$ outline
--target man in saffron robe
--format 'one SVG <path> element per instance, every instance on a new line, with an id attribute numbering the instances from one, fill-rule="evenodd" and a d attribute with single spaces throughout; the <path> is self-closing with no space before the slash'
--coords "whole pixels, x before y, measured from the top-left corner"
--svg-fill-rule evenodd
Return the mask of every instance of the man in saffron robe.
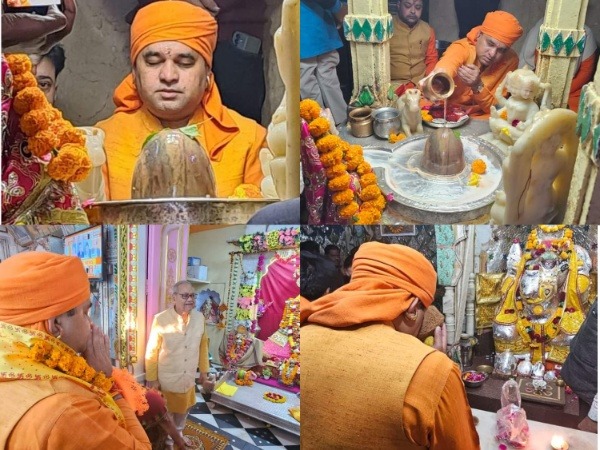
<path id="1" fill-rule="evenodd" d="M 400 449 L 471 450 L 479 448 L 479 441 L 458 367 L 443 353 L 420 342 L 416 337 L 422 325 L 426 308 L 431 305 L 436 285 L 436 274 L 431 264 L 418 252 L 406 246 L 369 242 L 360 246 L 353 260 L 353 269 L 350 283 L 312 302 L 301 298 L 302 380 L 302 421 L 301 448 L 306 450 L 335 448 L 354 449 Z M 445 330 L 437 327 L 435 331 L 436 348 L 445 349 Z"/>
<path id="2" fill-rule="evenodd" d="M 117 107 L 113 116 L 96 124 L 106 133 L 104 145 L 107 159 L 104 172 L 108 188 L 107 196 L 112 200 L 130 199 L 133 174 L 137 159 L 148 136 L 165 128 L 175 129 L 195 125 L 198 130 L 197 141 L 206 150 L 216 177 L 217 197 L 228 197 L 240 184 L 251 184 L 259 187 L 263 177 L 258 156 L 266 134 L 265 129 L 256 123 L 223 106 L 218 89 L 210 72 L 217 34 L 216 20 L 204 9 L 183 1 L 157 1 L 142 8 L 137 12 L 131 27 L 131 53 L 132 73 L 116 88 L 113 99 Z"/>
<path id="3" fill-rule="evenodd" d="M 2 403 L 0 410 L 0 448 L 9 450 L 28 449 L 54 449 L 58 450 L 91 448 L 116 449 L 150 449 L 151 445 L 130 403 L 121 394 L 112 377 L 117 377 L 110 362 L 108 339 L 99 328 L 92 324 L 88 315 L 91 304 L 89 281 L 81 260 L 76 257 L 40 252 L 24 252 L 13 256 L 0 263 L 0 396 Z"/>
<path id="4" fill-rule="evenodd" d="M 456 86 L 452 96 L 448 99 L 448 103 L 461 105 L 472 115 L 483 117 L 489 115 L 490 109 L 495 102 L 495 91 L 507 73 L 518 68 L 519 57 L 510 47 L 519 39 L 523 31 L 517 19 L 509 13 L 504 11 L 494 11 L 487 14 L 482 25 L 475 27 L 468 33 L 466 38 L 453 42 L 448 48 L 436 65 L 432 73 L 443 71 L 453 77 Z"/>

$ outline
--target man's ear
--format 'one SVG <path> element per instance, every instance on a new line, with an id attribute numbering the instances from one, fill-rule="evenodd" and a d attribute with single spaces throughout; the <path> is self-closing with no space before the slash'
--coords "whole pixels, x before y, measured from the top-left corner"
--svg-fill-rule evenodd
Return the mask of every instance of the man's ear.
<path id="1" fill-rule="evenodd" d="M 49 334 L 50 334 L 55 337 L 61 335 L 62 333 L 62 327 L 57 319 L 59 318 L 57 317 L 53 317 L 55 318 L 48 319 L 46 320 L 46 324 Z"/>
<path id="2" fill-rule="evenodd" d="M 420 299 L 416 297 L 412 300 L 411 304 L 406 312 L 412 314 L 416 314 L 416 313 L 419 308 Z"/>

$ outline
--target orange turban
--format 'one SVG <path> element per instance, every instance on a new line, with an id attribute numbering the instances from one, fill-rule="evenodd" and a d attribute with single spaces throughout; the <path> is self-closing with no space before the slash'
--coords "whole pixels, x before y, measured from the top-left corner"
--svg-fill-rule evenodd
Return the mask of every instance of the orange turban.
<path id="1" fill-rule="evenodd" d="M 510 13 L 503 11 L 494 11 L 486 14 L 484 21 L 480 26 L 475 27 L 467 34 L 467 38 L 472 42 L 476 41 L 478 33 L 480 32 L 493 38 L 510 47 L 521 37 L 523 30 L 517 19 Z"/>
<path id="2" fill-rule="evenodd" d="M 174 41 L 181 42 L 199 53 L 210 67 L 217 38 L 217 24 L 214 18 L 204 9 L 184 1 L 156 1 L 142 8 L 137 12 L 131 27 L 131 41 L 130 54 L 132 66 L 140 52 L 147 46 L 153 43 L 165 41 Z M 239 132 L 239 128 L 222 104 L 220 94 L 212 76 L 211 77 L 201 102 L 206 118 L 213 119 L 205 121 L 205 136 L 209 157 L 213 160 L 220 160 L 219 151 Z M 129 74 L 115 90 L 113 97 L 117 112 L 134 112 L 143 106 L 134 82 L 133 75 Z"/>
<path id="3" fill-rule="evenodd" d="M 382 322 L 394 320 L 407 310 L 415 297 L 419 298 L 426 307 L 431 305 L 435 293 L 437 276 L 433 266 L 421 253 L 407 246 L 374 242 L 369 242 L 360 246 L 354 258 L 350 283 L 333 292 L 313 302 L 301 301 L 301 322 L 315 323 L 335 328 L 341 328 L 369 322 Z"/>
<path id="4" fill-rule="evenodd" d="M 198 52 L 204 59 L 208 65 L 212 67 L 212 59 L 217 39 L 217 21 L 204 9 L 193 5 L 185 1 L 157 1 L 140 9 L 135 17 L 130 29 L 130 58 L 133 65 L 139 53 L 147 46 L 154 43 L 165 41 L 176 41 L 184 44 Z"/>
<path id="5" fill-rule="evenodd" d="M 81 260 L 76 257 L 43 252 L 24 252 L 15 255 L 0 263 L 0 320 L 14 325 L 23 326 L 32 324 L 50 319 L 66 312 L 80 305 L 90 297 L 90 287 L 88 278 Z"/>

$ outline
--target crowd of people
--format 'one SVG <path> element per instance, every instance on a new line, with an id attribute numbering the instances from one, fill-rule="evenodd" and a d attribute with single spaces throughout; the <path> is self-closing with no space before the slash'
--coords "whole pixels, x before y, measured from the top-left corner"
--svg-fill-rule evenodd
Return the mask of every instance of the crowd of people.
<path id="1" fill-rule="evenodd" d="M 434 28 L 421 18 L 426 5 L 426 0 L 398 0 L 393 17 L 393 34 L 389 41 L 390 57 L 390 72 L 392 87 L 398 95 L 407 89 L 422 86 L 423 80 L 431 74 L 442 71 L 453 77 L 456 87 L 448 102 L 461 106 L 471 115 L 486 117 L 495 103 L 495 93 L 505 75 L 525 64 L 535 69 L 541 19 L 529 32 L 519 57 L 511 47 L 523 35 L 523 28 L 518 19 L 508 12 L 498 10 L 499 2 L 495 0 L 486 1 L 456 0 L 454 4 L 458 20 L 460 38 L 445 48 L 437 41 Z M 337 125 L 347 120 L 347 101 L 343 97 L 336 69 L 339 62 L 338 49 L 343 46 L 343 39 L 338 31 L 344 15 L 347 11 L 340 0 L 301 0 L 301 66 L 302 70 L 301 87 L 301 97 L 314 99 L 322 106 L 330 109 Z M 568 107 L 576 111 L 582 86 L 592 80 L 598 57 L 596 42 L 591 29 L 585 26 L 586 38 L 585 47 L 579 59 L 570 90 Z"/>

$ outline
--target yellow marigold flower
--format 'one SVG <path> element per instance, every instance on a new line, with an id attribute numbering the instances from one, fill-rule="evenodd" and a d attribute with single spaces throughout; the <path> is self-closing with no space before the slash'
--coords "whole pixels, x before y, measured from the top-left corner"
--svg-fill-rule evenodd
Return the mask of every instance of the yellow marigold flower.
<path id="1" fill-rule="evenodd" d="M 560 255 L 561 259 L 566 260 L 568 258 L 568 254 L 567 253 L 563 251 L 563 252 L 560 253 Z"/>
<path id="2" fill-rule="evenodd" d="M 487 168 L 487 166 L 484 160 L 480 159 L 477 159 L 472 162 L 471 167 L 472 172 L 473 172 L 480 175 L 485 173 Z"/>
<path id="3" fill-rule="evenodd" d="M 71 371 L 74 376 L 79 378 L 84 374 L 85 370 L 88 365 L 84 358 L 80 356 L 78 356 L 74 358 Z"/>
<path id="4" fill-rule="evenodd" d="M 72 367 L 73 361 L 73 359 L 71 355 L 67 354 L 63 354 L 58 362 L 58 368 L 65 373 L 70 371 Z"/>
<path id="5" fill-rule="evenodd" d="M 340 137 L 333 135 L 327 135 L 320 139 L 316 143 L 316 147 L 320 153 L 326 153 L 336 148 L 342 141 Z"/>
<path id="6" fill-rule="evenodd" d="M 365 174 L 360 177 L 360 183 L 362 188 L 364 188 L 367 186 L 378 183 L 377 182 L 377 176 L 372 172 Z"/>
<path id="7" fill-rule="evenodd" d="M 342 163 L 340 163 L 326 168 L 326 174 L 328 179 L 330 179 L 343 174 L 346 172 L 346 166 Z"/>
<path id="8" fill-rule="evenodd" d="M 357 157 L 350 158 L 346 160 L 347 170 L 352 171 L 356 170 L 359 165 L 364 161 L 362 157 L 363 156 L 355 156 Z"/>
<path id="9" fill-rule="evenodd" d="M 472 173 L 467 183 L 468 186 L 478 186 L 480 181 L 480 175 L 476 173 Z"/>
<path id="10" fill-rule="evenodd" d="M 421 110 L 421 115 L 423 120 L 429 122 L 431 122 L 433 119 L 432 115 L 430 114 L 428 110 Z"/>
<path id="11" fill-rule="evenodd" d="M 49 353 L 44 341 L 37 341 L 39 342 L 35 342 L 29 352 L 32 359 L 36 361 L 42 361 L 46 358 L 46 354 Z"/>
<path id="12" fill-rule="evenodd" d="M 98 372 L 94 378 L 92 384 L 95 386 L 108 392 L 111 389 L 113 381 L 109 378 L 107 378 L 103 372 Z"/>
<path id="13" fill-rule="evenodd" d="M 40 158 L 46 155 L 54 149 L 58 148 L 60 142 L 58 136 L 50 130 L 42 130 L 37 133 L 32 137 L 28 138 L 28 150 L 34 155 Z"/>
<path id="14" fill-rule="evenodd" d="M 524 258 L 526 261 L 532 259 L 532 257 L 531 253 L 525 253 Z"/>
<path id="15" fill-rule="evenodd" d="M 26 136 L 30 137 L 33 136 L 40 131 L 44 130 L 48 128 L 51 121 L 52 116 L 50 110 L 46 109 L 38 109 L 29 112 L 21 116 L 19 123 L 20 128 Z"/>
<path id="16" fill-rule="evenodd" d="M 354 145 L 350 145 L 350 147 L 349 151 L 350 151 L 354 154 L 358 154 L 359 156 L 363 156 L 363 148 L 361 145 L 353 144 Z"/>
<path id="17" fill-rule="evenodd" d="M 24 89 L 28 87 L 37 87 L 37 81 L 34 75 L 30 72 L 25 72 L 20 74 L 13 77 L 13 93 L 17 93 Z"/>
<path id="18" fill-rule="evenodd" d="M 338 177 L 334 178 L 328 182 L 328 186 L 331 191 L 342 191 L 348 189 L 351 180 L 350 175 L 346 173 Z"/>
<path id="19" fill-rule="evenodd" d="M 332 199 L 335 204 L 340 205 L 345 205 L 351 203 L 354 199 L 354 192 L 350 189 L 345 189 L 347 190 L 340 191 L 333 194 Z"/>
<path id="20" fill-rule="evenodd" d="M 309 123 L 309 129 L 310 133 L 314 138 L 318 138 L 329 131 L 330 127 L 329 121 L 323 117 L 318 117 Z"/>
<path id="21" fill-rule="evenodd" d="M 337 148 L 339 149 L 345 154 L 349 151 L 350 147 L 350 144 L 347 142 L 343 140 L 338 144 Z"/>
<path id="22" fill-rule="evenodd" d="M 76 174 L 80 167 L 84 167 L 87 165 L 86 160 L 90 161 L 86 151 L 80 147 L 72 144 L 67 144 L 61 148 L 57 156 L 52 159 L 47 167 L 48 174 L 52 179 L 60 181 L 70 181 Z"/>
<path id="23" fill-rule="evenodd" d="M 358 174 L 362 176 L 363 175 L 372 171 L 371 165 L 368 162 L 364 161 L 358 165 L 358 166 L 356 170 Z"/>
<path id="24" fill-rule="evenodd" d="M 96 374 L 96 371 L 88 365 L 85 369 L 83 375 L 82 373 L 81 379 L 89 383 L 91 383 Z"/>
<path id="25" fill-rule="evenodd" d="M 360 195 L 361 200 L 365 201 L 374 200 L 380 195 L 381 195 L 381 191 L 379 187 L 376 185 L 370 185 L 361 190 Z"/>
<path id="26" fill-rule="evenodd" d="M 18 92 L 15 96 L 12 105 L 17 114 L 22 115 L 32 110 L 47 108 L 49 104 L 43 92 L 37 87 L 26 87 Z"/>
<path id="27" fill-rule="evenodd" d="M 30 58 L 25 54 L 9 54 L 5 57 L 13 76 L 15 76 L 27 72 L 31 72 L 32 68 L 32 64 Z"/>
<path id="28" fill-rule="evenodd" d="M 528 241 L 525 248 L 528 250 L 530 250 L 534 249 L 534 244 L 530 241 Z"/>
<path id="29" fill-rule="evenodd" d="M 300 114 L 301 118 L 308 122 L 312 121 L 318 117 L 321 111 L 320 105 L 315 101 L 311 99 L 305 99 L 300 102 Z"/>
<path id="30" fill-rule="evenodd" d="M 499 117 L 505 120 L 509 119 L 508 118 L 507 115 L 507 111 L 505 108 L 499 115 Z"/>
<path id="31" fill-rule="evenodd" d="M 343 219 L 349 219 L 356 214 L 356 213 L 359 209 L 359 208 L 358 204 L 354 201 L 338 209 L 338 212 L 339 216 Z"/>
<path id="32" fill-rule="evenodd" d="M 325 168 L 332 167 L 341 163 L 343 158 L 341 150 L 336 149 L 327 153 L 321 154 L 320 158 L 321 162 Z"/>
<path id="33" fill-rule="evenodd" d="M 567 229 L 566 231 L 565 229 L 564 236 L 569 239 L 573 237 L 573 231 L 571 229 Z"/>
<path id="34" fill-rule="evenodd" d="M 250 198 L 263 198 L 260 188 L 255 185 L 251 184 L 239 184 L 234 190 L 232 194 L 229 198 L 247 199 Z"/>

